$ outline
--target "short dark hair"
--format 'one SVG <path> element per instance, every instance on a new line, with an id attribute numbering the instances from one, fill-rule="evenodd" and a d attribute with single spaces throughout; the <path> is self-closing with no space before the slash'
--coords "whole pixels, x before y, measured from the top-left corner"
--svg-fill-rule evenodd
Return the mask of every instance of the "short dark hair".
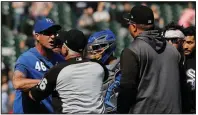
<path id="1" fill-rule="evenodd" d="M 185 27 L 184 32 L 185 36 L 194 36 L 195 39 L 196 34 L 196 30 L 195 26 L 191 26 L 186 28 Z"/>
<path id="2" fill-rule="evenodd" d="M 171 23 L 167 24 L 164 28 L 163 33 L 164 33 L 168 30 L 179 30 L 184 33 L 184 27 L 177 24 L 173 21 Z"/>
<path id="3" fill-rule="evenodd" d="M 153 24 L 151 25 L 140 24 L 136 24 L 137 28 L 141 29 L 145 31 L 149 30 L 153 30 L 154 29 L 154 25 Z"/>

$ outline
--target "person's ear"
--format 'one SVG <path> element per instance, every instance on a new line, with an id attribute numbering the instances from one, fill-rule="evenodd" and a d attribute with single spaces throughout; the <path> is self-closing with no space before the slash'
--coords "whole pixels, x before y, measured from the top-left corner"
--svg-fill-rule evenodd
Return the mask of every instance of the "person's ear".
<path id="1" fill-rule="evenodd" d="M 135 24 L 130 24 L 129 27 L 130 30 L 134 32 L 137 32 L 137 28 Z"/>
<path id="2" fill-rule="evenodd" d="M 40 39 L 39 34 L 35 34 L 35 37 L 38 42 Z"/>
<path id="3" fill-rule="evenodd" d="M 133 29 L 132 25 L 130 23 L 129 28 L 129 30 L 132 31 Z"/>
<path id="4" fill-rule="evenodd" d="M 133 28 L 133 31 L 136 32 L 137 32 L 137 28 L 136 24 L 132 24 Z"/>
<path id="5" fill-rule="evenodd" d="M 69 49 L 65 44 L 64 47 L 67 53 L 68 51 L 69 53 Z"/>

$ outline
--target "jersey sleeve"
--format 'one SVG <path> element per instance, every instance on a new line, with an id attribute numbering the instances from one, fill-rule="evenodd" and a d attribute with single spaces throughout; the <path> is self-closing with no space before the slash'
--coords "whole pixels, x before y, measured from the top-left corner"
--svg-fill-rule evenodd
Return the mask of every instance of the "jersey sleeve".
<path id="1" fill-rule="evenodd" d="M 41 81 L 41 82 L 36 85 L 36 86 L 32 88 L 30 92 L 34 100 L 39 101 L 43 100 L 44 99 L 50 95 L 54 90 L 56 86 L 56 83 L 58 75 L 61 69 L 60 70 L 59 66 L 56 66 L 52 68 L 44 75 L 44 77 Z"/>
<path id="2" fill-rule="evenodd" d="M 23 73 L 25 77 L 27 76 L 27 72 L 28 72 L 27 68 L 27 64 L 26 60 L 24 56 L 20 56 L 16 62 L 15 66 L 14 71 L 18 71 L 17 70 Z"/>
<path id="3" fill-rule="evenodd" d="M 125 114 L 129 112 L 131 105 L 132 107 L 135 103 L 135 101 L 137 93 L 137 86 L 138 82 L 137 82 L 139 70 L 139 64 L 138 59 L 136 54 L 127 48 L 122 51 L 121 56 L 120 65 L 121 71 L 122 77 L 121 75 L 120 81 L 119 94 L 117 100 L 117 110 L 119 114 Z"/>

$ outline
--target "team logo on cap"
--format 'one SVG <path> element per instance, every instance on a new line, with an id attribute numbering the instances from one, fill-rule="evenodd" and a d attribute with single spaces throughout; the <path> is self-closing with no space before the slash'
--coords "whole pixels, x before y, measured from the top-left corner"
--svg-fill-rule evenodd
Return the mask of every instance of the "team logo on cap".
<path id="1" fill-rule="evenodd" d="M 132 18 L 133 18 L 132 14 L 131 17 Z"/>
<path id="2" fill-rule="evenodd" d="M 152 20 L 148 20 L 148 23 L 152 23 Z"/>
<path id="3" fill-rule="evenodd" d="M 54 22 L 50 19 L 48 18 L 47 18 L 46 17 L 46 21 L 52 23 Z"/>

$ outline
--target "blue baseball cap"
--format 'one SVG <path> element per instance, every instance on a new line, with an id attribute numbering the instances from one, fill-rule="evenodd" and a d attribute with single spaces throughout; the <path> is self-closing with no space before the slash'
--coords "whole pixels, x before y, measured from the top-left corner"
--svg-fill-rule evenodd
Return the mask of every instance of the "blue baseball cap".
<path id="1" fill-rule="evenodd" d="M 51 30 L 52 29 L 54 31 L 59 31 L 61 28 L 61 26 L 56 24 L 49 18 L 43 18 L 36 20 L 36 21 L 34 25 L 34 29 L 35 33 L 39 33 L 46 30 L 50 29 Z"/>

